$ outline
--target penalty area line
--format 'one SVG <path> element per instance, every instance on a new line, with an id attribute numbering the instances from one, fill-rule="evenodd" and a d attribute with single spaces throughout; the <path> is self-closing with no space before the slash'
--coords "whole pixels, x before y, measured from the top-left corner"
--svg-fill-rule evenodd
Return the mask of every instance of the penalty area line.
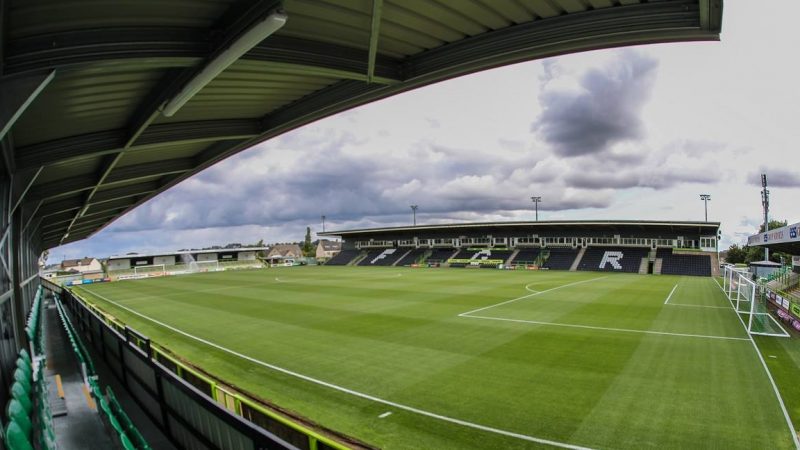
<path id="1" fill-rule="evenodd" d="M 710 335 L 664 332 L 649 330 L 641 330 L 594 326 L 575 324 L 516 319 L 492 317 L 488 316 L 464 315 L 462 313 L 461 317 L 488 320 L 505 321 L 507 322 L 522 323 L 549 326 L 575 328 L 587 329 L 604 331 L 661 335 L 670 336 L 711 339 L 726 340 L 747 341 L 747 338 L 734 337 Z"/>
<path id="2" fill-rule="evenodd" d="M 674 293 L 678 286 L 678 284 L 675 284 L 665 301 L 664 304 L 667 305 L 670 299 Z"/>
<path id="3" fill-rule="evenodd" d="M 265 362 L 227 348 L 215 343 L 191 334 L 134 310 L 96 293 L 90 293 L 112 304 L 146 320 L 179 334 L 250 362 L 299 379 L 353 396 L 414 413 L 427 417 L 469 428 L 518 439 L 556 447 L 574 450 L 591 450 L 591 448 L 531 436 L 487 426 L 435 413 L 388 400 L 340 386 L 286 369 L 276 365 Z"/>

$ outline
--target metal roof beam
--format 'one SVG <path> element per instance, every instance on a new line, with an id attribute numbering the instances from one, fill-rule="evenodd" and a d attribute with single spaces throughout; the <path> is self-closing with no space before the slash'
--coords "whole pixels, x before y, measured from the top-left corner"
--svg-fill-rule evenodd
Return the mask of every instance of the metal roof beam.
<path id="1" fill-rule="evenodd" d="M 137 200 L 134 198 L 128 197 L 111 201 L 91 204 L 82 217 L 90 217 L 107 211 L 114 210 L 125 209 Z"/>
<path id="2" fill-rule="evenodd" d="M 72 211 L 81 207 L 82 206 L 82 202 L 80 198 L 74 197 L 42 204 L 37 214 L 42 217 L 45 217 L 67 211 Z"/>
<path id="3" fill-rule="evenodd" d="M 4 138 L 19 118 L 36 98 L 55 77 L 55 70 L 51 70 L 46 72 L 37 74 L 32 74 L 27 76 L 7 77 L 0 78 L 0 141 Z"/>
<path id="4" fill-rule="evenodd" d="M 91 189 L 94 185 L 94 181 L 84 176 L 78 176 L 54 181 L 33 187 L 29 192 L 29 198 L 36 200 L 42 200 L 63 197 Z"/>
<path id="5" fill-rule="evenodd" d="M 121 182 L 126 182 L 139 179 L 151 178 L 155 176 L 182 173 L 193 169 L 195 166 L 193 158 L 178 158 L 175 159 L 139 164 L 117 168 L 108 175 L 103 183 L 110 184 Z"/>
<path id="6" fill-rule="evenodd" d="M 174 67 L 190 67 L 208 55 L 213 45 L 209 40 L 210 33 L 180 28 L 160 28 L 149 29 L 109 28 L 94 30 L 76 30 L 60 33 L 30 37 L 10 42 L 7 70 L 11 73 L 25 73 L 55 67 L 66 67 L 111 60 L 140 59 L 157 59 Z M 293 37 L 274 35 L 255 47 L 243 56 L 240 60 L 269 62 L 276 68 L 300 69 L 310 74 L 365 81 L 367 80 L 369 53 L 363 49 Z M 374 82 L 392 83 L 402 81 L 401 61 L 381 55 L 376 55 L 374 67 Z"/>
<path id="7" fill-rule="evenodd" d="M 64 138 L 19 148 L 16 153 L 16 165 L 20 168 L 25 168 L 48 165 L 102 155 L 119 153 L 124 149 L 126 137 L 126 129 L 117 129 Z M 152 126 L 139 137 L 137 149 L 169 144 L 180 144 L 200 142 L 211 142 L 220 140 L 253 138 L 259 134 L 261 127 L 259 120 L 247 119 L 224 119 L 226 120 L 181 122 L 157 125 Z"/>
<path id="8" fill-rule="evenodd" d="M 90 204 L 92 206 L 101 204 L 105 202 L 109 202 L 130 197 L 148 194 L 159 189 L 160 185 L 158 182 L 151 181 L 110 189 L 108 189 L 96 192 Z"/>
<path id="9" fill-rule="evenodd" d="M 374 77 L 375 63 L 378 47 L 383 0 L 373 0 L 372 10 L 371 27 L 369 51 L 368 61 L 367 82 L 372 84 Z"/>

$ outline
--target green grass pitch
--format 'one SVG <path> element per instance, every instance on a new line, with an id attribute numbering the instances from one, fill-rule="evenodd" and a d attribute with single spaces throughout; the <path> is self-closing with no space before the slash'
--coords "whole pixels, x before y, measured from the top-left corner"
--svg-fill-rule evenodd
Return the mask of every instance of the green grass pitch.
<path id="1" fill-rule="evenodd" d="M 298 267 L 255 271 L 223 272 L 93 285 L 75 290 L 82 296 L 196 365 L 241 388 L 324 425 L 383 448 L 484 448 L 505 449 L 561 446 L 632 449 L 663 448 L 794 449 L 793 435 L 756 349 L 716 282 L 710 278 L 629 275 L 579 272 L 333 267 Z M 790 379 L 800 364 L 797 352 L 765 340 L 791 367 L 787 375 L 776 365 L 781 377 Z M 257 364 L 174 331 L 179 330 L 266 364 Z M 786 399 L 791 415 L 797 414 L 798 399 Z M 769 366 L 781 363 L 767 358 Z"/>

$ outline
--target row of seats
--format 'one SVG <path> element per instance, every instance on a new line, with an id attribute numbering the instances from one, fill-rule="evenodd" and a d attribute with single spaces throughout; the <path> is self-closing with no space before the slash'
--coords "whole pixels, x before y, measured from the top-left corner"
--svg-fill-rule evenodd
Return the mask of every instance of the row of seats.
<path id="1" fill-rule="evenodd" d="M 325 263 L 325 265 L 339 265 L 343 266 L 349 263 L 356 257 L 360 254 L 360 250 L 341 250 L 338 254 L 334 256 Z"/>
<path id="2" fill-rule="evenodd" d="M 553 248 L 549 250 L 549 256 L 543 266 L 545 268 L 552 270 L 570 270 L 578 254 L 579 250 L 570 248 Z"/>
<path id="3" fill-rule="evenodd" d="M 24 349 L 19 350 L 11 388 L 11 399 L 6 406 L 6 415 L 8 419 L 5 429 L 4 442 L 7 449 L 20 450 L 37 449 L 56 449 L 55 436 L 50 408 L 48 401 L 48 387 L 44 371 L 45 366 L 44 347 L 41 316 L 43 309 L 43 290 L 40 286 L 35 296 L 26 324 L 26 333 L 31 344 L 33 357 Z"/>
<path id="4" fill-rule="evenodd" d="M 358 263 L 359 266 L 391 266 L 406 253 L 407 249 L 399 248 L 370 250 L 365 258 Z"/>
<path id="5" fill-rule="evenodd" d="M 658 249 L 656 257 L 662 259 L 661 274 L 699 276 L 712 276 L 711 259 L 709 255 L 695 255 L 681 254 L 679 255 L 673 254 L 673 250 L 669 248 Z"/>
<path id="6" fill-rule="evenodd" d="M 425 262 L 436 262 L 443 263 L 452 258 L 456 252 L 454 248 L 434 248 L 431 252 L 431 254 L 426 258 Z"/>
<path id="7" fill-rule="evenodd" d="M 650 249 L 638 247 L 588 247 L 585 252 L 576 270 L 585 271 L 604 271 L 615 272 L 638 273 L 641 267 L 642 259 L 649 255 Z"/>
<path id="8" fill-rule="evenodd" d="M 475 262 L 482 267 L 493 268 L 498 264 L 495 262 L 489 263 L 483 261 L 490 260 L 496 260 L 504 262 L 510 257 L 513 252 L 512 250 L 488 249 L 477 250 L 475 249 L 462 249 L 451 259 L 459 259 L 475 261 Z M 452 262 L 448 265 L 451 267 L 464 267 L 472 264 L 460 262 Z"/>
<path id="9" fill-rule="evenodd" d="M 523 249 L 520 249 L 511 264 L 531 264 L 535 263 L 538 259 L 542 250 L 538 248 L 527 248 Z"/>
<path id="10" fill-rule="evenodd" d="M 417 263 L 419 260 L 425 253 L 428 249 L 420 248 L 414 248 L 407 254 L 400 259 L 396 264 L 396 266 L 405 266 Z"/>
<path id="11" fill-rule="evenodd" d="M 6 408 L 8 423 L 5 428 L 5 447 L 10 450 L 34 450 L 34 441 L 37 449 L 56 449 L 56 444 L 52 418 L 47 397 L 48 388 L 44 372 L 45 363 L 44 358 L 31 359 L 26 350 L 22 349 L 19 353 L 14 374 L 14 382 L 11 388 L 11 399 Z"/>
<path id="12" fill-rule="evenodd" d="M 91 394 L 98 406 L 101 419 L 110 431 L 113 439 L 119 447 L 125 450 L 150 450 L 151 448 L 119 404 L 109 386 L 104 397 L 91 358 L 77 332 L 73 326 L 60 299 L 54 294 L 58 312 L 73 348 L 74 352 L 85 369 L 86 379 Z"/>

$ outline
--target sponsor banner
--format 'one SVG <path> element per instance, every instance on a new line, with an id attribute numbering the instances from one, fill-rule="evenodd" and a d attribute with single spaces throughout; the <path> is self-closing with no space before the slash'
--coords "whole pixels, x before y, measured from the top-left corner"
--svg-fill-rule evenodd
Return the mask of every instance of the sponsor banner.
<path id="1" fill-rule="evenodd" d="M 796 241 L 800 241 L 800 223 L 794 224 L 768 231 L 768 232 L 750 236 L 748 239 L 748 245 L 755 245 L 771 243 L 778 243 Z"/>

